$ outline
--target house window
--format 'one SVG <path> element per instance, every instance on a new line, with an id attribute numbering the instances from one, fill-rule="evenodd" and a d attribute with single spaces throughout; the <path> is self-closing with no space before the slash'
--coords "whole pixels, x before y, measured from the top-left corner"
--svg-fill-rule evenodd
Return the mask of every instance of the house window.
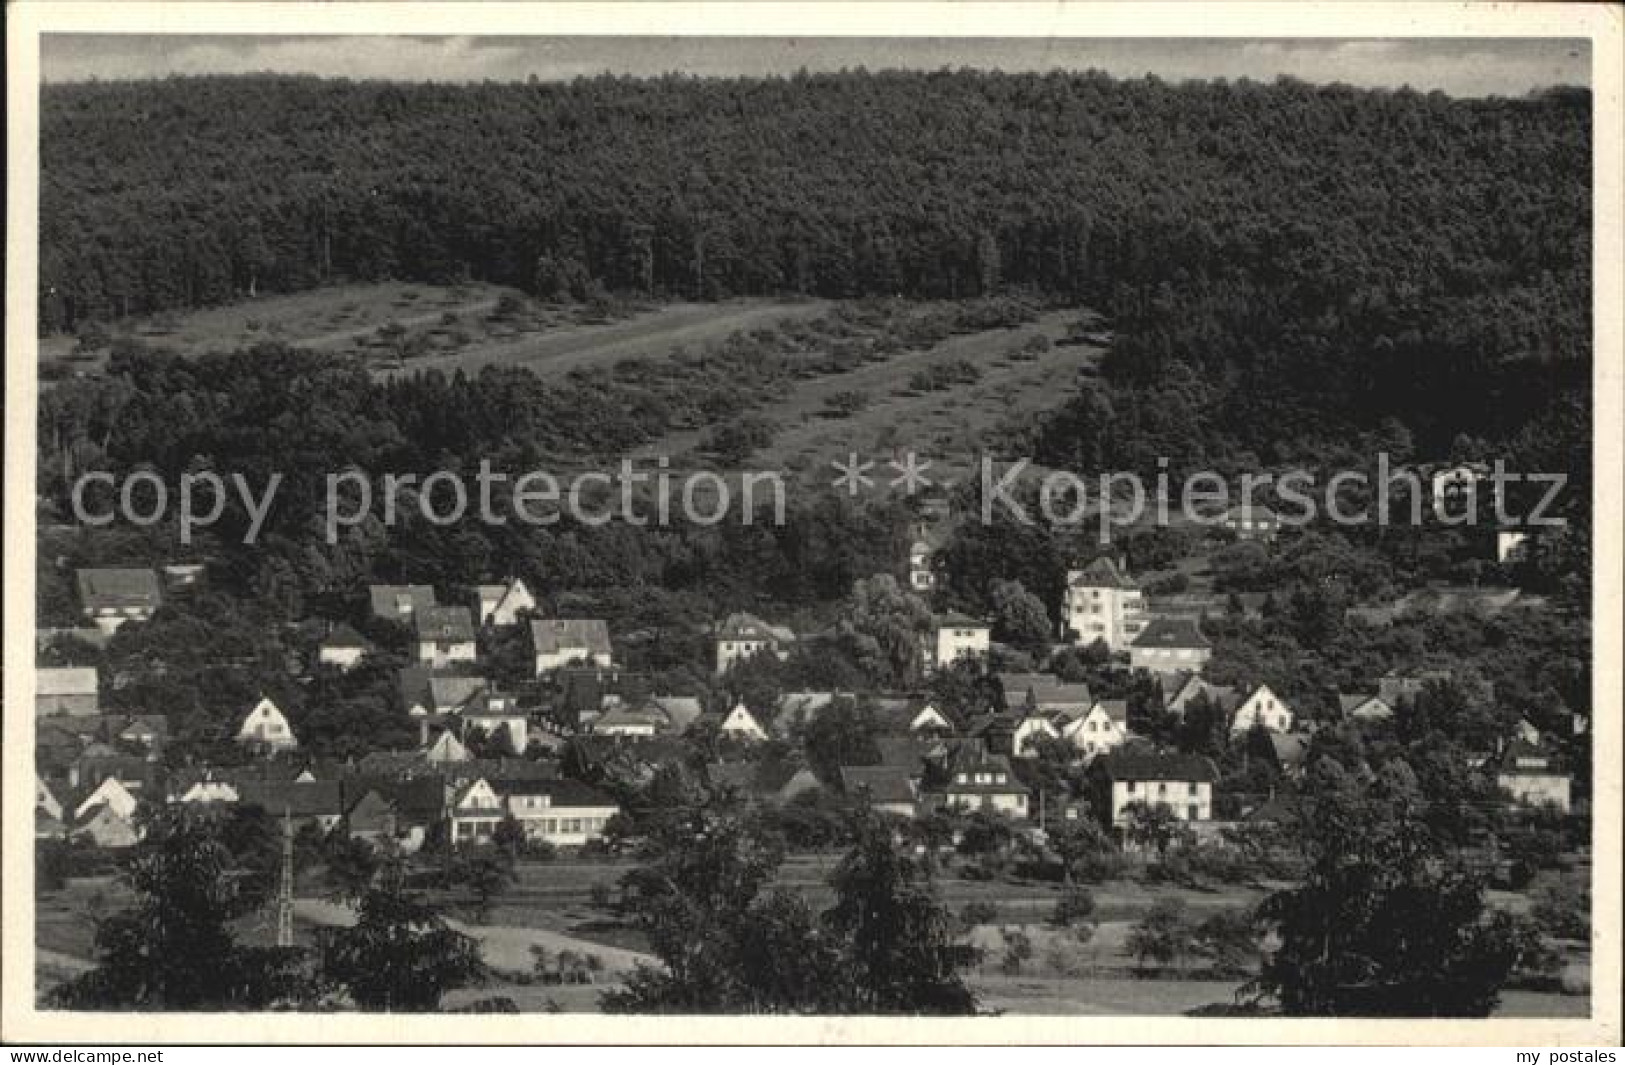
<path id="1" fill-rule="evenodd" d="M 1189 805 L 1187 808 L 1187 820 L 1199 820 L 1199 807 L 1196 805 Z"/>
<path id="2" fill-rule="evenodd" d="M 1167 787 L 1166 783 L 1159 783 L 1158 788 L 1158 795 L 1163 796 L 1167 794 Z"/>
<path id="3" fill-rule="evenodd" d="M 1188 794 L 1193 797 L 1199 795 L 1199 787 L 1197 783 L 1191 782 L 1188 786 Z"/>
<path id="4" fill-rule="evenodd" d="M 1126 782 L 1126 790 L 1128 794 L 1135 794 L 1137 791 L 1137 782 L 1133 781 Z"/>

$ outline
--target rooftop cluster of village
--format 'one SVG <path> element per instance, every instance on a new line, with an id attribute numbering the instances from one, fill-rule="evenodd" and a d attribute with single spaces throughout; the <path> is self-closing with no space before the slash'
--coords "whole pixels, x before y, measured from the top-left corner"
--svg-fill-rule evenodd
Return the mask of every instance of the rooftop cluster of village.
<path id="1" fill-rule="evenodd" d="M 363 619 L 312 618 L 297 628 L 309 654 L 285 664 L 290 683 L 304 692 L 383 683 L 395 728 L 336 753 L 312 750 L 298 720 L 267 690 L 230 707 L 225 730 L 172 721 L 163 704 L 135 707 L 115 693 L 133 682 L 125 671 L 91 666 L 43 666 L 37 678 L 37 836 L 117 851 L 140 840 L 144 813 L 169 803 L 256 806 L 279 819 L 416 851 L 433 838 L 457 848 L 486 846 L 508 821 L 548 849 L 603 848 L 636 835 L 640 818 L 686 793 L 655 786 L 674 772 L 691 794 L 720 794 L 778 809 L 833 809 L 860 803 L 901 819 L 982 814 L 1032 829 L 1087 818 L 1124 844 L 1148 814 L 1178 823 L 1197 844 L 1238 823 L 1291 818 L 1294 786 L 1309 769 L 1316 734 L 1333 726 L 1389 736 L 1472 686 L 1447 668 L 1390 669 L 1334 693 L 1333 711 L 1308 713 L 1263 678 L 1217 680 L 1208 673 L 1215 645 L 1203 629 L 1211 610 L 1182 596 L 1149 596 L 1122 558 L 1107 552 L 1066 572 L 1057 632 L 1041 662 L 995 641 L 997 623 L 946 607 L 939 559 L 943 521 L 929 514 L 917 524 L 897 577 L 875 577 L 866 593 L 936 608 L 907 614 L 899 654 L 919 656 L 911 689 L 786 690 L 775 666 L 827 637 L 735 611 L 708 625 L 710 683 L 699 690 L 665 691 L 623 665 L 606 619 L 556 615 L 521 577 L 457 588 L 370 584 Z M 180 563 L 156 568 L 90 568 L 74 574 L 84 625 L 40 632 L 41 648 L 104 649 L 208 588 L 207 567 Z M 1575 713 L 1560 737 L 1522 717 L 1512 734 L 1465 736 L 1464 765 L 1506 804 L 1568 811 L 1576 796 L 1560 750 L 1587 726 Z M 1218 536 L 1269 543 L 1281 530 L 1269 510 L 1237 508 Z M 1256 615 L 1259 597 L 1233 597 L 1222 611 Z"/>

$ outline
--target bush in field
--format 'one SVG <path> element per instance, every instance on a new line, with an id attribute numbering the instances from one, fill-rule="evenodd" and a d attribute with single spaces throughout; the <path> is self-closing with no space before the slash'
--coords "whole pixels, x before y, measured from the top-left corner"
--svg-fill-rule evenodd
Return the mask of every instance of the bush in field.
<path id="1" fill-rule="evenodd" d="M 1248 971 L 1257 954 L 1257 934 L 1250 910 L 1242 908 L 1233 908 L 1219 911 L 1202 920 L 1196 927 L 1194 935 L 1194 949 L 1219 973 L 1226 976 L 1240 975 Z"/>
<path id="2" fill-rule="evenodd" d="M 1142 919 L 1131 928 L 1126 945 L 1127 951 L 1138 959 L 1142 968 L 1149 962 L 1165 965 L 1176 964 L 1191 954 L 1195 946 L 1195 933 L 1184 901 L 1177 898 L 1161 898 L 1156 901 Z"/>
<path id="3" fill-rule="evenodd" d="M 771 444 L 774 433 L 774 425 L 766 419 L 756 416 L 745 416 L 730 421 L 716 427 L 708 434 L 702 446 L 714 454 L 718 461 L 725 465 L 731 465 L 744 461 L 755 451 Z"/>
<path id="4" fill-rule="evenodd" d="M 1050 922 L 1057 927 L 1080 931 L 1086 929 L 1092 930 L 1095 920 L 1096 904 L 1092 892 L 1080 886 L 1074 885 L 1066 889 L 1057 901 Z"/>
<path id="5" fill-rule="evenodd" d="M 842 390 L 827 397 L 825 403 L 826 408 L 833 414 L 844 417 L 853 415 L 864 409 L 871 402 L 868 394 L 860 390 Z"/>
<path id="6" fill-rule="evenodd" d="M 1001 930 L 1005 951 L 1000 964 L 1001 971 L 1007 975 L 1020 975 L 1024 966 L 1034 955 L 1034 946 L 1030 935 L 1020 928 L 1006 928 Z"/>
<path id="7" fill-rule="evenodd" d="M 1591 936 L 1591 894 L 1589 884 L 1582 878 L 1565 878 L 1545 886 L 1535 895 L 1531 909 L 1531 916 L 1547 934 L 1560 938 L 1586 940 Z"/>
<path id="8" fill-rule="evenodd" d="M 962 906 L 959 916 L 960 925 L 968 932 L 978 926 L 992 924 L 998 919 L 998 909 L 988 901 L 974 900 Z"/>

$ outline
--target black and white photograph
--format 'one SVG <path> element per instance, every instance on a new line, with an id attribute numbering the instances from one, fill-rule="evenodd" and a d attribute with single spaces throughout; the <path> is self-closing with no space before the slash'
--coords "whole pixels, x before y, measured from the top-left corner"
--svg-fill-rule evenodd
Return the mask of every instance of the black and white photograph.
<path id="1" fill-rule="evenodd" d="M 448 1039 L 605 1040 L 663 1018 L 855 1018 L 930 1042 L 934 1025 L 976 1020 L 987 1039 L 1093 1041 L 1130 1020 L 1137 1040 L 1351 1040 L 1420 1020 L 1416 1041 L 1619 1043 L 1620 791 L 1619 28 L 1608 8 L 1448 5 L 1403 18 L 1293 35 L 1292 17 L 1204 18 L 1113 4 L 1109 32 L 1067 6 L 888 5 L 887 32 L 703 18 L 705 5 L 598 5 L 593 17 L 387 5 L 273 5 L 234 26 L 229 4 L 134 5 L 125 13 L 21 3 L 29 41 L 13 40 L 6 470 L 6 1034 L 96 1032 L 133 1013 L 164 1040 L 288 1040 L 309 1015 L 357 1025 L 432 1014 Z M 285 1018 L 233 1032 L 227 1014 Z"/>

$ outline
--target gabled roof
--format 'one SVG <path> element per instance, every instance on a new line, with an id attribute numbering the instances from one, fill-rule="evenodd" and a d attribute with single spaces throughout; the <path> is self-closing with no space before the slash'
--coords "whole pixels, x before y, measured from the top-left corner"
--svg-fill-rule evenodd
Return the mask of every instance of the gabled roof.
<path id="1" fill-rule="evenodd" d="M 684 731 L 701 716 L 703 709 L 700 698 L 689 696 L 652 696 L 648 701 L 650 705 L 656 708 L 665 715 L 673 731 L 680 733 Z"/>
<path id="2" fill-rule="evenodd" d="M 1028 704 L 1029 697 L 1036 708 L 1045 709 L 1063 706 L 1076 706 L 1086 710 L 1094 701 L 1087 683 L 1069 683 L 1052 674 L 999 672 L 996 676 L 1008 710 L 1018 711 Z"/>
<path id="3" fill-rule="evenodd" d="M 1073 587 L 1097 588 L 1110 588 L 1131 590 L 1140 588 L 1139 584 L 1120 567 L 1114 559 L 1102 555 L 1071 576 L 1068 583 Z"/>
<path id="4" fill-rule="evenodd" d="M 435 606 L 437 601 L 434 588 L 426 585 L 373 585 L 368 588 L 372 610 L 375 615 L 400 621 L 405 616 L 398 606 L 398 601 L 404 597 L 411 605 L 410 615 L 415 616 Z"/>
<path id="5" fill-rule="evenodd" d="M 842 766 L 839 771 L 842 790 L 849 796 L 866 795 L 870 802 L 877 805 L 892 805 L 913 803 L 916 797 L 913 777 L 906 768 L 898 766 Z"/>
<path id="6" fill-rule="evenodd" d="M 482 692 L 487 688 L 487 679 L 479 676 L 445 675 L 434 674 L 427 677 L 427 692 L 431 703 L 430 710 L 436 713 L 453 713 L 462 711 Z"/>
<path id="7" fill-rule="evenodd" d="M 357 649 L 365 651 L 372 649 L 372 644 L 348 623 L 341 622 L 334 626 L 327 636 L 319 643 L 322 649 Z"/>
<path id="8" fill-rule="evenodd" d="M 490 785 L 502 798 L 517 795 L 548 796 L 551 808 L 588 807 L 615 807 L 619 805 L 612 796 L 585 783 L 571 779 L 558 778 L 540 779 L 521 778 L 517 779 L 487 779 Z"/>
<path id="9" fill-rule="evenodd" d="M 419 640 L 432 640 L 443 643 L 458 642 L 471 642 L 476 638 L 471 611 L 465 606 L 432 606 L 415 615 L 415 627 Z"/>
<path id="10" fill-rule="evenodd" d="M 962 613 L 951 611 L 934 617 L 934 629 L 953 628 L 990 629 L 990 623 L 985 620 L 974 618 Z"/>
<path id="11" fill-rule="evenodd" d="M 1497 771 L 1504 775 L 1558 776 L 1566 775 L 1552 752 L 1543 745 L 1532 743 L 1520 737 L 1512 741 L 1495 761 Z"/>
<path id="12" fill-rule="evenodd" d="M 624 707 L 618 707 L 602 714 L 593 720 L 590 727 L 593 732 L 606 733 L 615 728 L 640 728 L 661 729 L 667 727 L 669 720 L 664 713 L 654 709 L 644 710 L 636 710 Z"/>
<path id="13" fill-rule="evenodd" d="M 1131 648 L 1146 649 L 1210 649 L 1212 645 L 1202 634 L 1194 621 L 1189 619 L 1178 619 L 1158 618 L 1151 621 L 1131 643 Z"/>
<path id="14" fill-rule="evenodd" d="M 729 615 L 718 625 L 715 636 L 716 640 L 737 641 L 763 641 L 773 643 L 782 642 L 788 630 L 768 623 L 756 616 L 745 612 L 737 612 Z"/>
<path id="15" fill-rule="evenodd" d="M 162 600 L 156 573 L 150 569 L 122 568 L 89 568 L 77 570 L 76 578 L 82 606 L 88 609 L 107 608 L 139 608 L 156 609 Z"/>
<path id="16" fill-rule="evenodd" d="M 45 697 L 91 695 L 98 695 L 98 673 L 95 668 L 40 668 L 36 670 L 36 695 Z"/>
<path id="17" fill-rule="evenodd" d="M 1091 768 L 1116 781 L 1154 781 L 1213 782 L 1219 778 L 1216 768 L 1210 759 L 1197 755 L 1169 752 L 1153 752 L 1140 749 L 1118 748 L 1097 757 Z"/>
<path id="18" fill-rule="evenodd" d="M 1127 721 L 1127 700 L 1123 699 L 1098 700 L 1094 706 L 1103 711 L 1115 724 L 1126 727 Z"/>
<path id="19" fill-rule="evenodd" d="M 921 771 L 926 760 L 944 749 L 940 741 L 916 736 L 881 736 L 875 738 L 875 746 L 879 753 L 883 765 L 901 768 L 913 773 Z"/>
<path id="20" fill-rule="evenodd" d="M 611 653 L 611 645 L 606 621 L 596 619 L 546 619 L 532 621 L 531 628 L 534 649 L 537 654 L 551 654 L 583 651 L 594 655 Z"/>
<path id="21" fill-rule="evenodd" d="M 528 712 L 520 708 L 517 698 L 510 693 L 494 691 L 488 688 L 483 688 L 474 694 L 462 705 L 461 716 L 468 718 L 507 719 L 528 717 Z"/>
<path id="22" fill-rule="evenodd" d="M 283 782 L 257 781 L 236 785 L 241 805 L 260 807 L 273 816 L 281 816 L 286 813 L 294 817 L 339 816 L 346 811 L 344 782 L 337 781 Z"/>
<path id="23" fill-rule="evenodd" d="M 1283 767 L 1297 767 L 1305 764 L 1308 748 L 1308 739 L 1302 735 L 1281 733 L 1271 730 L 1267 734 L 1276 762 Z"/>

